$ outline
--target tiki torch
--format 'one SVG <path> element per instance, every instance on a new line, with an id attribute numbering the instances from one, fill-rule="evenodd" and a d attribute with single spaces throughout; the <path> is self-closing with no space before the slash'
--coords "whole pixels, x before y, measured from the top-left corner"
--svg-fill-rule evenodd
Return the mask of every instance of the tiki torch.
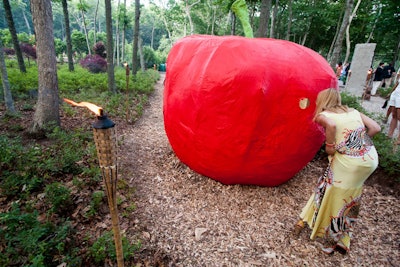
<path id="1" fill-rule="evenodd" d="M 126 108 L 126 120 L 128 123 L 129 117 L 129 80 L 130 70 L 129 65 L 126 61 L 124 64 L 126 73 Z"/>
<path id="2" fill-rule="evenodd" d="M 104 113 L 103 109 L 91 103 L 85 102 L 77 103 L 71 100 L 63 98 L 65 102 L 73 106 L 86 107 L 97 115 L 97 119 L 93 124 L 93 133 L 96 146 L 97 154 L 105 188 L 112 221 L 112 226 L 116 250 L 117 260 L 117 267 L 124 267 L 122 243 L 120 232 L 117 205 L 116 191 L 117 187 L 117 148 L 115 123 L 108 118 Z"/>

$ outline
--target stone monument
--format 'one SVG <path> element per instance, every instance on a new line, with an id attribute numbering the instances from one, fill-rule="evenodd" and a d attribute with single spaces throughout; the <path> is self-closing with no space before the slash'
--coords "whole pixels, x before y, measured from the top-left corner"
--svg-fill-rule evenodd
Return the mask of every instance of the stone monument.
<path id="1" fill-rule="evenodd" d="M 362 44 L 356 44 L 355 50 L 353 56 L 351 63 L 350 69 L 344 90 L 345 91 L 355 96 L 360 96 L 361 97 L 367 85 L 367 80 L 368 72 L 372 65 L 376 43 L 366 43 Z"/>

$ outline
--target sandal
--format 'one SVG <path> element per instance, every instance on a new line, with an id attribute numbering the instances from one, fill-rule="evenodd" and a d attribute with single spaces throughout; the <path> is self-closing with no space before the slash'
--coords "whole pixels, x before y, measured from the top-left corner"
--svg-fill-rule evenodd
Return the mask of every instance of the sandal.
<path id="1" fill-rule="evenodd" d="M 299 237 L 300 233 L 301 233 L 305 226 L 304 221 L 300 220 L 299 220 L 295 226 L 293 232 L 294 237 L 297 237 L 295 238 Z"/>
<path id="2" fill-rule="evenodd" d="M 328 255 L 333 255 L 335 250 L 335 248 L 333 247 L 324 247 L 322 248 L 322 252 L 323 252 Z"/>
<path id="3" fill-rule="evenodd" d="M 346 255 L 347 253 L 347 249 L 344 247 L 338 244 L 335 248 L 334 250 L 338 252 L 343 255 Z"/>

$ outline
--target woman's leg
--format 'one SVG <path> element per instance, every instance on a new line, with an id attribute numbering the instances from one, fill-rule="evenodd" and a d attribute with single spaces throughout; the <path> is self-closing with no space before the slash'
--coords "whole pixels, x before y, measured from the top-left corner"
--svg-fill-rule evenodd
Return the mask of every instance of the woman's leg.
<path id="1" fill-rule="evenodd" d="M 400 108 L 392 108 L 392 119 L 390 123 L 389 131 L 388 132 L 388 136 L 389 138 L 393 138 L 393 136 L 394 132 L 397 127 L 399 118 L 400 118 Z"/>
<path id="2" fill-rule="evenodd" d="M 397 121 L 398 121 L 397 125 L 399 125 L 399 128 L 397 140 L 396 144 L 399 145 L 400 145 L 400 108 L 397 108 L 395 109 L 397 114 L 396 113 L 397 117 Z"/>
<path id="3" fill-rule="evenodd" d="M 382 82 L 383 81 L 373 81 L 371 93 L 371 95 L 375 95 L 379 87 L 381 86 Z"/>
<path id="4" fill-rule="evenodd" d="M 383 122 L 386 123 L 388 122 L 388 119 L 391 113 L 392 113 L 392 108 L 393 110 L 394 106 L 389 106 L 388 110 L 387 110 L 385 118 Z"/>

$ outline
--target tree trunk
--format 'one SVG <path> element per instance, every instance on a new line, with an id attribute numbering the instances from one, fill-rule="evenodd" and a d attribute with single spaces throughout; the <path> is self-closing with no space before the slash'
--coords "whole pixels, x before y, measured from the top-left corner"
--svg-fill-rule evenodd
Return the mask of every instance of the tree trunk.
<path id="1" fill-rule="evenodd" d="M 0 62 L 1 76 L 3 89 L 4 95 L 4 99 L 6 106 L 7 112 L 14 113 L 16 113 L 15 106 L 14 108 L 14 103 L 11 92 L 10 87 L 4 56 L 3 46 L 1 38 L 1 33 L 0 36 Z"/>
<path id="2" fill-rule="evenodd" d="M 132 72 L 135 76 L 138 70 L 138 57 L 137 59 L 138 51 L 139 31 L 140 10 L 140 0 L 135 0 L 135 16 L 134 35 L 133 45 L 132 64 Z"/>
<path id="3" fill-rule="evenodd" d="M 84 14 L 85 12 L 84 5 L 81 0 L 80 1 L 81 13 L 83 25 L 83 28 L 85 35 L 88 51 L 88 54 L 91 55 L 91 51 L 89 39 L 88 35 L 86 22 Z"/>
<path id="4" fill-rule="evenodd" d="M 190 29 L 190 35 L 193 35 L 194 31 L 194 27 L 191 16 L 190 11 L 192 7 L 201 2 L 200 1 L 200 0 L 197 1 L 192 4 L 189 5 L 188 0 L 185 0 L 185 12 L 187 17 L 188 17 Z"/>
<path id="5" fill-rule="evenodd" d="M 126 9 L 127 11 L 126 4 L 126 0 L 124 0 L 124 4 L 123 9 L 124 7 L 123 18 L 123 23 L 122 40 L 121 58 L 121 60 L 125 61 L 125 48 L 126 30 L 127 26 L 126 19 Z"/>
<path id="6" fill-rule="evenodd" d="M 263 0 L 261 1 L 260 14 L 260 20 L 258 29 L 257 33 L 257 37 L 261 37 L 260 38 L 264 37 L 268 37 L 267 34 L 268 29 L 269 25 L 270 15 L 271 1 L 273 0 Z"/>
<path id="7" fill-rule="evenodd" d="M 3 0 L 3 4 L 8 25 L 12 39 L 13 44 L 15 52 L 16 52 L 17 59 L 20 71 L 24 73 L 26 73 L 26 69 L 23 58 L 22 53 L 20 48 L 16 30 L 12 14 L 11 7 L 8 0 Z"/>
<path id="8" fill-rule="evenodd" d="M 351 46 L 350 39 L 350 31 L 349 33 L 351 23 L 354 16 L 355 18 L 356 14 L 356 13 L 361 2 L 361 0 L 358 0 L 358 1 L 349 19 L 349 23 L 346 28 L 346 53 L 345 58 L 343 62 L 344 62 L 344 64 L 348 62 L 348 59 L 350 55 L 350 44 Z"/>
<path id="9" fill-rule="evenodd" d="M 392 63 L 393 61 L 393 67 L 396 61 L 397 62 L 400 49 L 400 35 L 399 37 L 398 44 L 394 54 L 394 57 Z"/>
<path id="10" fill-rule="evenodd" d="M 47 132 L 60 125 L 59 104 L 58 84 L 56 59 L 53 30 L 53 20 L 51 4 L 51 0 L 31 0 L 31 6 L 33 22 L 36 35 L 36 46 L 38 70 L 38 99 L 35 110 L 31 132 L 37 134 Z"/>
<path id="11" fill-rule="evenodd" d="M 275 31 L 277 16 L 278 12 L 279 0 L 276 0 L 275 3 L 274 7 L 273 12 L 271 23 L 270 32 L 270 38 L 275 38 Z"/>
<path id="12" fill-rule="evenodd" d="M 68 9 L 67 0 L 62 0 L 62 4 L 64 17 L 65 25 L 66 41 L 67 51 L 68 63 L 69 71 L 74 71 L 74 65 L 72 51 L 72 47 L 71 34 L 69 16 Z"/>
<path id="13" fill-rule="evenodd" d="M 116 93 L 116 89 L 114 73 L 113 50 L 113 43 L 112 22 L 112 15 L 111 4 L 111 0 L 105 0 L 105 9 L 106 23 L 107 45 L 106 49 L 107 55 L 107 64 L 108 84 L 108 88 L 112 93 Z"/>
<path id="14" fill-rule="evenodd" d="M 330 64 L 333 69 L 335 69 L 336 64 L 340 61 L 340 55 L 341 53 L 343 40 L 345 36 L 345 32 L 348 24 L 349 24 L 349 19 L 351 15 L 351 13 L 353 9 L 354 4 L 354 0 L 346 0 L 346 7 L 342 23 L 340 27 L 336 41 L 334 47 Z"/>
<path id="15" fill-rule="evenodd" d="M 289 40 L 290 40 L 291 29 L 292 17 L 292 0 L 289 0 L 288 5 L 288 18 L 287 27 L 286 38 L 284 39 Z"/>
<path id="16" fill-rule="evenodd" d="M 30 25 L 28 20 L 26 16 L 26 13 L 24 9 L 22 9 L 22 12 L 23 16 L 28 32 L 29 36 L 30 35 L 32 34 Z"/>
<path id="17" fill-rule="evenodd" d="M 97 42 L 97 17 L 99 5 L 100 0 L 97 0 L 96 2 L 96 6 L 94 16 L 94 22 L 93 24 L 94 28 L 94 32 L 93 36 L 94 40 L 93 40 L 95 45 Z"/>
<path id="18" fill-rule="evenodd" d="M 139 54 L 141 69 L 143 71 L 145 71 L 146 67 L 145 68 L 145 63 L 144 56 L 142 48 L 143 48 L 142 45 L 142 40 L 143 39 L 139 38 L 138 48 L 139 52 Z"/>
<path id="19" fill-rule="evenodd" d="M 117 5 L 117 13 L 116 28 L 116 32 L 115 37 L 116 37 L 115 41 L 116 45 L 115 46 L 116 58 L 116 62 L 117 66 L 120 66 L 120 0 L 118 0 Z"/>
<path id="20" fill-rule="evenodd" d="M 214 5 L 212 8 L 212 14 L 213 12 L 212 16 L 211 29 L 211 35 L 214 35 L 214 31 L 216 18 L 216 8 Z"/>
<path id="21" fill-rule="evenodd" d="M 341 15 L 338 19 L 336 27 L 336 31 L 332 42 L 331 43 L 328 53 L 326 57 L 328 60 L 329 61 L 331 60 L 332 56 L 333 49 L 337 39 L 340 27 L 339 28 L 340 22 L 342 19 Z M 342 12 L 341 14 L 343 14 Z"/>
<path id="22" fill-rule="evenodd" d="M 379 20 L 381 16 L 382 10 L 382 5 L 377 5 L 378 9 L 378 15 L 377 13 L 376 18 L 372 27 L 369 35 L 367 39 L 366 43 L 369 43 L 373 36 L 374 30 L 375 32 L 376 25 L 377 25 Z"/>

